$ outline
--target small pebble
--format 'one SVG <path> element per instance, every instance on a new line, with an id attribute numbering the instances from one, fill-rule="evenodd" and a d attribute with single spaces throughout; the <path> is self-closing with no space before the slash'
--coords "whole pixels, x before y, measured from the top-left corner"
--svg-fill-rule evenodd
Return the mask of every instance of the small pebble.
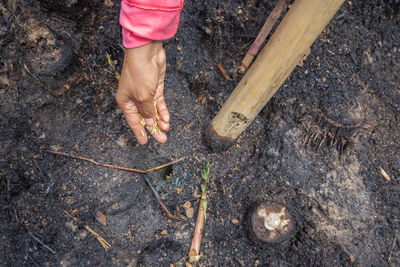
<path id="1" fill-rule="evenodd" d="M 186 210 L 185 208 L 185 213 L 187 218 L 189 219 L 193 218 L 194 212 L 193 208 L 187 208 Z"/>
<path id="2" fill-rule="evenodd" d="M 101 212 L 100 211 L 96 211 L 96 213 L 95 218 L 97 222 L 98 222 L 104 226 L 108 225 L 107 224 L 106 220 L 106 216 Z"/>
<path id="3" fill-rule="evenodd" d="M 162 235 L 167 235 L 168 233 L 168 231 L 166 230 L 164 230 L 162 231 L 161 232 Z"/>
<path id="4" fill-rule="evenodd" d="M 65 224 L 66 227 L 74 232 L 78 229 L 78 226 L 76 225 L 71 221 L 67 221 Z"/>
<path id="5" fill-rule="evenodd" d="M 127 144 L 127 140 L 124 135 L 122 135 L 118 138 L 117 142 L 118 146 L 122 147 L 120 148 L 125 148 Z"/>

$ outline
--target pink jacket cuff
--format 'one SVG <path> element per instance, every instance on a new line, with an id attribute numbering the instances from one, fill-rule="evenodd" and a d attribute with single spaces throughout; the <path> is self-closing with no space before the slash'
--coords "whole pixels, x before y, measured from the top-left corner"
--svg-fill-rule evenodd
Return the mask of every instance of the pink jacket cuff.
<path id="1" fill-rule="evenodd" d="M 163 0 L 122 0 L 120 16 L 120 22 L 122 29 L 123 45 L 127 48 L 133 48 L 145 45 L 146 44 L 153 40 L 164 40 L 170 38 L 175 35 L 178 27 L 180 12 L 183 6 L 183 0 L 171 0 L 167 1 Z"/>

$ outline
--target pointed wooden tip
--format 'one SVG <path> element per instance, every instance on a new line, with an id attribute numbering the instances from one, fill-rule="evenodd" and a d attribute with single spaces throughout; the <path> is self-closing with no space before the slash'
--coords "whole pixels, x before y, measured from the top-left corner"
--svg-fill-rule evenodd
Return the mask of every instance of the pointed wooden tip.
<path id="1" fill-rule="evenodd" d="M 241 67 L 240 68 L 241 71 L 245 71 L 250 65 L 252 62 L 254 58 L 254 56 L 249 53 L 247 53 L 244 58 L 243 58 Z"/>

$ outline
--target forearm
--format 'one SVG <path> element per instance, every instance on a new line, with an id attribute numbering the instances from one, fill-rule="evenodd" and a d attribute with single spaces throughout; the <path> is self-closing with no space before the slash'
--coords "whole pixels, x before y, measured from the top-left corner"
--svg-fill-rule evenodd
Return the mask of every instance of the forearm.
<path id="1" fill-rule="evenodd" d="M 140 144 L 144 144 L 148 141 L 146 130 L 159 142 L 163 143 L 168 139 L 165 133 L 169 128 L 169 120 L 170 118 L 163 94 L 164 88 L 164 82 L 166 67 L 166 56 L 161 41 L 169 38 L 173 36 L 177 30 L 179 19 L 179 15 L 183 5 L 183 0 L 122 0 L 120 19 L 120 23 L 122 27 L 123 43 L 126 48 L 124 62 L 116 96 L 117 101 L 126 119 L 128 124 L 133 131 Z"/>

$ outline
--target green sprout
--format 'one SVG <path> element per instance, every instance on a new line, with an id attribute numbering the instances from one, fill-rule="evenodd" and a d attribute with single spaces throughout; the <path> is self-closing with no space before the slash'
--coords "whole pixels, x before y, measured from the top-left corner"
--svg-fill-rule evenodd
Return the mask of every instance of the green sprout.
<path id="1" fill-rule="evenodd" d="M 209 161 L 204 169 L 202 169 L 201 174 L 204 181 L 204 182 L 201 186 L 202 196 L 201 194 L 203 213 L 204 211 L 204 218 L 206 219 L 207 201 L 206 189 L 209 178 L 210 168 L 210 164 Z"/>
<path id="2" fill-rule="evenodd" d="M 111 55 L 107 52 L 106 51 L 106 56 L 107 62 L 111 71 L 113 72 L 117 80 L 121 79 L 120 78 L 120 74 L 117 71 L 111 58 Z"/>

